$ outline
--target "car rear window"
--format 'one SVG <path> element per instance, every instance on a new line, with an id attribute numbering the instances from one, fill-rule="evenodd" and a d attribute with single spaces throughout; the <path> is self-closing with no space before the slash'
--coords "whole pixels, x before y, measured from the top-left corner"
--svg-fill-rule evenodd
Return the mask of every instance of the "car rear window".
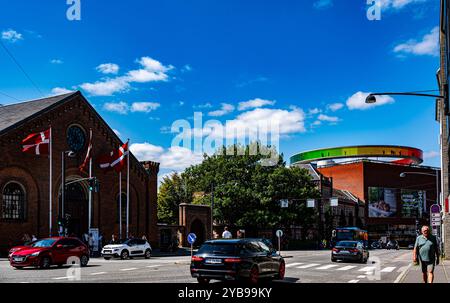
<path id="1" fill-rule="evenodd" d="M 357 246 L 357 242 L 341 241 L 339 242 L 338 242 L 336 246 L 347 247 L 352 248 Z"/>
<path id="2" fill-rule="evenodd" d="M 201 246 L 197 253 L 198 254 L 206 254 L 225 255 L 236 255 L 237 251 L 237 245 L 234 243 L 205 243 L 205 244 Z"/>

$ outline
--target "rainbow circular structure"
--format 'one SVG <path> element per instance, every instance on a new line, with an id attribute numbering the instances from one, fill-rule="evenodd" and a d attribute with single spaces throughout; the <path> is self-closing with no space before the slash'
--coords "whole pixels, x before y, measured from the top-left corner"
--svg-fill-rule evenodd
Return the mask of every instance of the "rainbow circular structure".
<path id="1" fill-rule="evenodd" d="M 328 148 L 314 150 L 303 152 L 293 155 L 290 159 L 291 165 L 308 163 L 325 160 L 329 160 L 347 158 L 399 158 L 399 160 L 392 161 L 392 163 L 409 165 L 414 164 L 418 165 L 423 162 L 423 151 L 416 148 L 403 146 L 385 145 L 364 145 L 360 146 L 352 146 Z"/>

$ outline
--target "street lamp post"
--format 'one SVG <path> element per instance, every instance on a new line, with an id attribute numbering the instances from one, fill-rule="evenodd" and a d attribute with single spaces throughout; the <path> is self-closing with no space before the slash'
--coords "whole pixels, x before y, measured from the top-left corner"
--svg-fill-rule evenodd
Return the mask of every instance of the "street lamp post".
<path id="1" fill-rule="evenodd" d="M 63 218 L 63 222 L 65 217 L 65 212 L 64 208 L 65 204 L 65 185 L 66 187 L 65 178 L 65 159 L 66 153 L 68 157 L 74 157 L 75 155 L 76 154 L 72 151 L 63 151 L 61 154 L 62 161 L 61 164 L 61 177 L 62 181 L 61 182 L 61 218 Z"/>

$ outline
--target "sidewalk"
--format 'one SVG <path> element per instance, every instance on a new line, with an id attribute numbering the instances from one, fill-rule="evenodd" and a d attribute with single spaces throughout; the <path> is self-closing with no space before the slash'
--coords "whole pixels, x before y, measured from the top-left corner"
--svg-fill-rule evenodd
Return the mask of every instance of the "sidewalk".
<path id="1" fill-rule="evenodd" d="M 435 267 L 435 272 L 434 283 L 450 283 L 450 261 L 446 260 L 441 260 L 441 263 Z M 423 283 L 422 278 L 421 265 L 415 266 L 411 265 L 408 269 L 404 275 L 400 280 L 399 283 Z"/>

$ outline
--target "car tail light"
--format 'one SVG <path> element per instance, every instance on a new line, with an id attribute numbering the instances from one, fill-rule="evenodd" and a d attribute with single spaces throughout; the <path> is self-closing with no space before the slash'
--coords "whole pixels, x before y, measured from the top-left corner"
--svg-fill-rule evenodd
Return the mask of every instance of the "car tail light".
<path id="1" fill-rule="evenodd" d="M 225 261 L 225 263 L 239 263 L 243 260 L 242 259 L 238 258 L 227 258 L 223 261 Z"/>
<path id="2" fill-rule="evenodd" d="M 336 252 L 339 252 L 339 249 L 335 248 L 331 249 Z"/>
<path id="3" fill-rule="evenodd" d="M 191 259 L 192 262 L 199 262 L 204 260 L 204 258 L 197 256 L 193 256 Z"/>
<path id="4" fill-rule="evenodd" d="M 358 252 L 358 249 L 349 249 L 349 251 L 353 253 Z"/>

